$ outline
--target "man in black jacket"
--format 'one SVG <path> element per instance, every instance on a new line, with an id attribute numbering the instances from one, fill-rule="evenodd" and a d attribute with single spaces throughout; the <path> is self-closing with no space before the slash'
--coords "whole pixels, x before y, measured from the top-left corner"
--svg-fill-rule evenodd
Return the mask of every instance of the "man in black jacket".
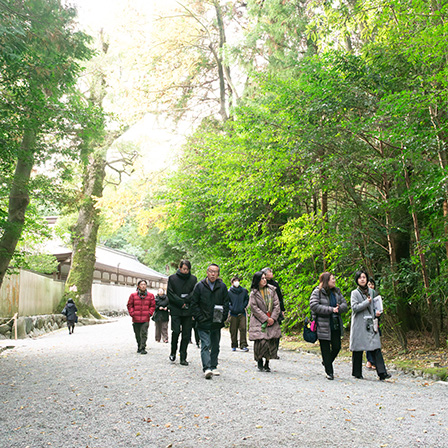
<path id="1" fill-rule="evenodd" d="M 191 338 L 192 322 L 192 313 L 190 308 L 192 293 L 197 282 L 197 278 L 191 274 L 191 263 L 187 260 L 182 260 L 176 273 L 172 275 L 168 278 L 167 293 L 169 301 L 171 317 L 171 328 L 172 332 L 171 343 L 171 353 L 169 357 L 170 361 L 175 362 L 177 352 L 179 335 L 182 334 L 180 346 L 180 364 L 188 366 L 187 355 L 187 348 Z"/>
<path id="2" fill-rule="evenodd" d="M 219 371 L 217 370 L 221 330 L 227 317 L 229 309 L 229 299 L 227 287 L 219 277 L 219 266 L 215 264 L 210 264 L 207 269 L 207 274 L 206 278 L 199 282 L 194 289 L 191 302 L 192 312 L 198 326 L 198 330 L 201 341 L 201 357 L 204 375 L 206 379 L 210 379 L 214 375 L 220 375 Z"/>

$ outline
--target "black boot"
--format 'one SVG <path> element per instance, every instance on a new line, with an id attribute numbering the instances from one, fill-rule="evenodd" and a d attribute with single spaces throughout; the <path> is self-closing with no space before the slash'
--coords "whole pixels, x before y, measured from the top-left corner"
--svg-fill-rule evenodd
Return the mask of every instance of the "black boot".
<path id="1" fill-rule="evenodd" d="M 259 359 L 261 360 L 258 360 L 258 369 L 261 371 L 263 371 L 263 359 Z"/>
<path id="2" fill-rule="evenodd" d="M 269 366 L 269 360 L 266 360 L 264 366 L 264 371 L 269 372 L 271 372 L 271 370 Z"/>

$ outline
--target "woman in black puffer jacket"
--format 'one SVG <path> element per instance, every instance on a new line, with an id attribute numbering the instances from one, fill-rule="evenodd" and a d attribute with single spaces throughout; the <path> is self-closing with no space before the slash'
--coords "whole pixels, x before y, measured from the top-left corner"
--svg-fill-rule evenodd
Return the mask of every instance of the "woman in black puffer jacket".
<path id="1" fill-rule="evenodd" d="M 76 314 L 77 310 L 77 308 L 73 300 L 74 299 L 69 298 L 67 302 L 63 310 L 62 309 L 62 314 L 66 316 L 67 321 L 67 325 L 69 332 L 71 335 L 74 331 L 75 324 L 78 320 L 78 318 Z"/>

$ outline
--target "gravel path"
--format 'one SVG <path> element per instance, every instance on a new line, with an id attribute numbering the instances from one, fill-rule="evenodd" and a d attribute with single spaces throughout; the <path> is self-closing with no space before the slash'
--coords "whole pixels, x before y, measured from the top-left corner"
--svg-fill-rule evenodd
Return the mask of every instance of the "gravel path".
<path id="1" fill-rule="evenodd" d="M 263 373 L 256 370 L 252 352 L 231 352 L 228 331 L 223 331 L 219 369 L 223 375 L 209 380 L 203 379 L 199 351 L 194 344 L 189 347 L 189 367 L 169 363 L 169 344 L 154 343 L 154 325 L 151 321 L 148 352 L 146 356 L 137 354 L 130 318 L 126 317 L 105 325 L 78 327 L 71 337 L 65 329 L 34 340 L 0 342 L 16 347 L 0 353 L 0 391 L 1 397 L 0 428 L 0 448 L 40 447 L 75 448 L 155 447 L 387 447 L 448 447 L 448 385 L 393 372 L 393 378 L 387 382 L 378 381 L 374 372 L 364 372 L 365 380 L 352 380 L 349 362 L 336 361 L 334 382 L 326 380 L 318 356 L 280 351 L 280 360 L 271 362 L 273 372 Z"/>

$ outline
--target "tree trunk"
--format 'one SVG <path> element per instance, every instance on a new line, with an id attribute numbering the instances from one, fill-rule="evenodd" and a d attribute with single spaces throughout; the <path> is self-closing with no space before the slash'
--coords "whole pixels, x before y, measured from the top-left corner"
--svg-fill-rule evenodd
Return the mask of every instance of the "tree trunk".
<path id="1" fill-rule="evenodd" d="M 83 184 L 83 201 L 80 208 L 77 222 L 73 234 L 73 248 L 70 272 L 66 282 L 66 291 L 73 291 L 80 305 L 80 314 L 91 314 L 97 317 L 100 317 L 94 308 L 92 300 L 92 288 L 94 269 L 96 259 L 95 255 L 97 242 L 97 235 L 100 223 L 99 221 L 100 213 L 96 206 L 96 202 L 97 198 L 102 197 L 106 162 L 104 153 L 97 153 L 89 156 L 89 164 L 86 166 Z"/>
<path id="2" fill-rule="evenodd" d="M 0 287 L 2 283 L 22 233 L 25 221 L 25 216 L 30 200 L 28 187 L 32 169 L 34 165 L 34 156 L 35 132 L 27 129 L 24 133 L 17 163 L 9 196 L 8 214 L 8 218 L 6 222 L 4 232 L 0 240 Z"/>
<path id="3" fill-rule="evenodd" d="M 220 114 L 224 122 L 228 119 L 226 108 L 226 84 L 225 86 L 226 77 L 230 79 L 230 71 L 228 67 L 225 67 L 222 61 L 222 55 L 220 54 L 226 42 L 225 32 L 223 19 L 222 14 L 221 6 L 218 0 L 216 0 L 213 2 L 215 9 L 219 33 L 219 48 L 217 52 L 211 42 L 209 47 L 212 52 L 216 62 L 218 70 L 219 81 L 220 99 Z M 233 90 L 233 84 L 230 82 L 231 89 Z"/>
<path id="4" fill-rule="evenodd" d="M 420 265 L 422 274 L 425 293 L 425 298 L 428 305 L 430 318 L 432 326 L 432 331 L 436 348 L 440 348 L 440 335 L 437 315 L 432 298 L 426 264 L 426 260 L 421 241 L 419 224 L 416 210 L 414 197 L 410 190 L 410 178 L 403 150 L 402 151 L 402 160 L 405 179 L 412 214 L 417 250 L 420 261 Z"/>

